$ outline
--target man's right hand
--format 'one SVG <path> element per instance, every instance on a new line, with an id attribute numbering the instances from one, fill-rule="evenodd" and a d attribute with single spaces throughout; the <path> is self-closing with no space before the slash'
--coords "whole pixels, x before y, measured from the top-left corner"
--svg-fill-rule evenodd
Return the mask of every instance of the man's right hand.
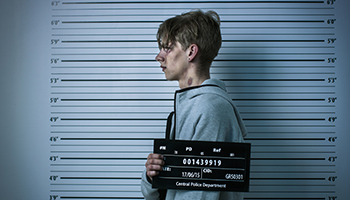
<path id="1" fill-rule="evenodd" d="M 160 154 L 154 154 L 152 153 L 148 155 L 147 160 L 145 164 L 146 168 L 146 173 L 147 175 L 150 179 L 152 181 L 154 176 L 158 175 L 160 170 L 161 171 L 162 171 L 164 163 L 164 156 Z"/>

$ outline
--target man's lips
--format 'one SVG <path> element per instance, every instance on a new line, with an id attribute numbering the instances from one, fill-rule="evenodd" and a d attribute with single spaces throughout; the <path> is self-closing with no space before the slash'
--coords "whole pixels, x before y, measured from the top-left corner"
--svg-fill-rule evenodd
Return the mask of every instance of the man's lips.
<path id="1" fill-rule="evenodd" d="M 162 68 L 162 72 L 163 71 L 167 68 L 164 66 L 159 66 Z"/>

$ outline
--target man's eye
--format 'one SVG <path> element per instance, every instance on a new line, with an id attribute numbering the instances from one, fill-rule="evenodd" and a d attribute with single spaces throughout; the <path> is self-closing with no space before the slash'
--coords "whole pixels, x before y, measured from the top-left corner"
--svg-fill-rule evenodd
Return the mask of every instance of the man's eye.
<path id="1" fill-rule="evenodd" d="M 163 47 L 163 48 L 165 52 L 168 52 L 172 49 L 169 47 Z"/>

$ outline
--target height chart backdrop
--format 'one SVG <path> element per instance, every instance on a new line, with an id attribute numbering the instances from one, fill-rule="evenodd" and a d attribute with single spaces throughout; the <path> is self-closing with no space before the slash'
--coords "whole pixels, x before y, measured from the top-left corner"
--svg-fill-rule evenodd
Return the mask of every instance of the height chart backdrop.
<path id="1" fill-rule="evenodd" d="M 86 0 L 66 1 L 30 1 L 18 0 L 1 4 L 1 22 L 2 28 L 1 65 L 1 194 L 7 199 L 143 199 L 140 189 L 140 179 L 146 158 L 153 148 L 153 138 L 164 138 L 166 117 L 173 109 L 173 93 L 178 87 L 177 82 L 166 81 L 159 65 L 154 59 L 158 51 L 155 37 L 159 24 L 167 18 L 198 8 L 205 10 L 215 10 L 220 16 L 223 45 L 211 68 L 212 77 L 221 79 L 226 83 L 228 91 L 242 115 L 249 132 L 246 141 L 252 144 L 252 150 L 250 192 L 245 194 L 245 199 L 293 199 L 336 200 L 348 198 L 349 138 L 349 88 L 349 39 L 347 35 L 350 3 L 344 0 L 274 1 L 113 1 Z"/>

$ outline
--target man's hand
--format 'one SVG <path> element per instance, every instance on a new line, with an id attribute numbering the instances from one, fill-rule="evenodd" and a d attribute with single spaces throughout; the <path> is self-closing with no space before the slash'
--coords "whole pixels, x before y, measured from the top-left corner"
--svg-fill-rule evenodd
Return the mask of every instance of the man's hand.
<path id="1" fill-rule="evenodd" d="M 149 154 L 147 158 L 147 162 L 145 163 L 146 169 L 146 173 L 147 175 L 150 179 L 152 181 L 154 176 L 158 175 L 160 170 L 161 172 L 164 164 L 163 155 L 159 154 L 151 154 L 153 153 Z"/>

